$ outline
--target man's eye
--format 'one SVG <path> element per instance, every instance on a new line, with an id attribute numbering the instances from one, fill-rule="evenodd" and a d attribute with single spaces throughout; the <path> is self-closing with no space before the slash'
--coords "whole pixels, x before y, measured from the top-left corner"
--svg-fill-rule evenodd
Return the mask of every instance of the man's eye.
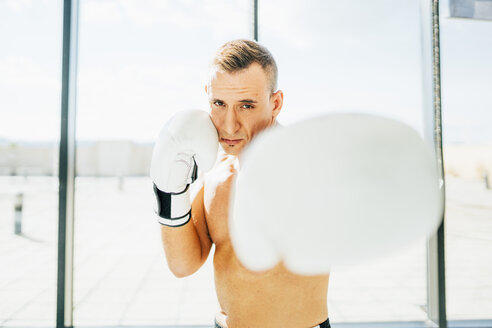
<path id="1" fill-rule="evenodd" d="M 224 105 L 223 102 L 219 101 L 215 101 L 213 104 L 214 106 L 221 107 Z"/>
<path id="2" fill-rule="evenodd" d="M 241 108 L 246 109 L 253 109 L 254 107 L 253 105 L 249 104 L 243 104 L 241 107 Z"/>

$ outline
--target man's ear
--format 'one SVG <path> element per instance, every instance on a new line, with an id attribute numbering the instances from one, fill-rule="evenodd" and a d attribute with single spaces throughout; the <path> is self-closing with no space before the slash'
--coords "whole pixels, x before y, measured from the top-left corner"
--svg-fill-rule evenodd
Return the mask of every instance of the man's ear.
<path id="1" fill-rule="evenodd" d="M 204 89 L 205 89 L 205 93 L 208 94 L 208 86 L 206 83 Z"/>
<path id="2" fill-rule="evenodd" d="M 273 103 L 273 108 L 272 112 L 273 118 L 274 120 L 280 112 L 282 108 L 283 104 L 283 94 L 282 90 L 278 90 L 271 96 L 271 100 Z"/>

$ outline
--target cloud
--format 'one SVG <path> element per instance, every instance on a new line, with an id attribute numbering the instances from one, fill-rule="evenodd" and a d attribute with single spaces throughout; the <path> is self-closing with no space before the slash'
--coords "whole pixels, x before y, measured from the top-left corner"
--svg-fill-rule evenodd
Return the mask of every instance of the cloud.
<path id="1" fill-rule="evenodd" d="M 214 36 L 221 38 L 228 35 L 247 35 L 249 22 L 247 2 L 238 0 L 205 0 L 200 2 L 192 1 L 150 0 L 129 0 L 109 1 L 87 0 L 82 3 L 83 19 L 93 23 L 128 23 L 143 27 L 168 24 L 181 29 L 211 29 Z"/>
<path id="2" fill-rule="evenodd" d="M 97 23 L 112 24 L 122 22 L 123 18 L 123 9 L 121 5 L 117 2 L 113 1 L 83 1 L 80 5 L 80 19 L 85 23 Z"/>
<path id="3" fill-rule="evenodd" d="M 60 96 L 61 84 L 59 77 L 54 75 L 58 72 L 49 71 L 33 59 L 25 57 L 9 57 L 0 59 L 0 105 L 2 116 L 0 123 L 0 131 L 2 137 L 27 140 L 54 139 L 58 137 L 59 129 Z"/>
<path id="4" fill-rule="evenodd" d="M 14 86 L 25 88 L 41 88 L 47 90 L 57 90 L 59 87 L 59 80 L 53 74 L 54 72 L 43 69 L 41 65 L 36 62 L 31 58 L 19 56 L 10 56 L 6 58 L 0 58 L 0 86 L 5 87 L 16 87 Z"/>
<path id="5" fill-rule="evenodd" d="M 4 0 L 0 1 L 0 11 L 7 10 L 5 11 L 10 11 L 12 13 L 19 13 L 23 12 L 36 6 L 40 4 L 44 7 L 47 5 L 53 5 L 53 1 L 49 0 Z M 3 9 L 2 6 L 6 6 Z"/>
<path id="6" fill-rule="evenodd" d="M 183 64 L 171 64 L 151 65 L 146 63 L 126 65 L 116 70 L 106 69 L 88 69 L 80 72 L 78 95 L 78 136 L 82 139 L 123 139 L 154 140 L 161 127 L 175 111 L 190 108 L 199 108 L 206 109 L 207 103 L 203 88 L 203 80 L 198 77 L 196 69 Z"/>
<path id="7" fill-rule="evenodd" d="M 132 63 L 114 68 L 106 67 L 101 69 L 91 68 L 79 68 L 77 98 L 77 136 L 82 139 L 130 139 L 147 141 L 153 140 L 163 124 L 177 110 L 189 108 L 207 108 L 207 100 L 203 89 L 205 74 L 187 63 L 165 63 L 161 64 L 149 63 Z M 0 137 L 17 140 L 55 140 L 59 137 L 60 102 L 61 82 L 59 76 L 54 75 L 58 72 L 48 71 L 32 59 L 24 57 L 9 57 L 0 60 L 0 105 L 2 116 L 0 123 Z"/>
<path id="8" fill-rule="evenodd" d="M 6 5 L 7 9 L 15 13 L 18 13 L 23 11 L 27 8 L 31 8 L 33 4 L 33 0 L 4 0 L 4 4 Z"/>
<path id="9" fill-rule="evenodd" d="M 408 15 L 406 11 L 412 6 L 412 1 L 377 0 L 369 1 L 353 0 L 305 2 L 293 0 L 273 0 L 260 3 L 259 19 L 260 23 L 260 41 L 263 35 L 269 35 L 280 39 L 297 48 L 314 48 L 321 42 L 344 42 L 353 44 L 370 36 L 375 37 L 382 31 L 388 34 L 388 21 L 400 20 Z M 414 17 L 418 19 L 418 10 L 414 10 Z"/>

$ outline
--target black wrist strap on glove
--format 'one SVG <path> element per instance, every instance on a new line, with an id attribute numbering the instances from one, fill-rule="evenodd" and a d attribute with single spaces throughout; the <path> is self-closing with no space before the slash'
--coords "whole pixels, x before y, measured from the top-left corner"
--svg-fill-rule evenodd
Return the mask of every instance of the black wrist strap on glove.
<path id="1" fill-rule="evenodd" d="M 191 218 L 191 207 L 188 190 L 190 186 L 188 183 L 183 191 L 176 193 L 169 193 L 161 190 L 153 183 L 153 188 L 156 198 L 156 212 L 159 216 L 158 222 L 163 225 L 174 227 L 184 226 Z M 191 184 L 197 179 L 197 166 L 195 162 L 191 175 Z M 173 214 L 179 211 L 179 215 Z M 187 209 L 188 211 L 184 213 Z"/>
<path id="2" fill-rule="evenodd" d="M 159 190 L 154 183 L 153 188 L 156 198 L 157 204 L 156 208 L 156 212 L 159 216 L 158 222 L 164 225 L 173 227 L 177 227 L 181 226 L 185 224 L 190 220 L 191 216 L 191 206 L 189 211 L 185 215 L 176 217 L 172 217 L 172 207 L 174 202 L 179 202 L 181 197 L 190 197 L 186 193 L 188 190 L 190 185 L 186 186 L 185 190 L 179 193 L 169 193 Z"/>

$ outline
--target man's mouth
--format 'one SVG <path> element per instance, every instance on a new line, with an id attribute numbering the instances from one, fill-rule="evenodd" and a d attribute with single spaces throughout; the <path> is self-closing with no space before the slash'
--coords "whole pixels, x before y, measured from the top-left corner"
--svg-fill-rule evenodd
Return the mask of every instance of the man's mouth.
<path id="1" fill-rule="evenodd" d="M 238 144 L 243 140 L 241 139 L 231 139 L 221 138 L 221 141 L 225 143 L 230 146 L 232 146 Z"/>

